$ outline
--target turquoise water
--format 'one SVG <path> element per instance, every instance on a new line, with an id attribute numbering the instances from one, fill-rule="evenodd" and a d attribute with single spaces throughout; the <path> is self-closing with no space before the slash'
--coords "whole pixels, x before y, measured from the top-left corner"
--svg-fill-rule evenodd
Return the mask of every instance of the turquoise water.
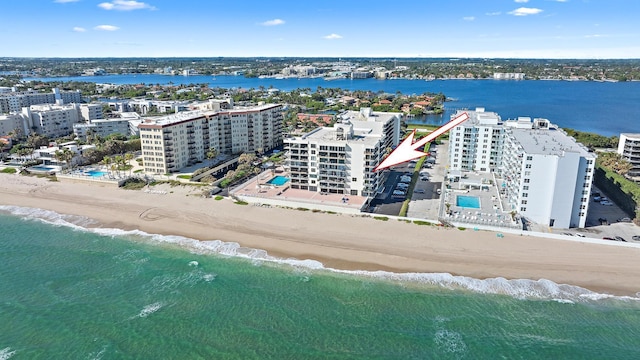
<path id="1" fill-rule="evenodd" d="M 29 170 L 40 171 L 51 171 L 56 169 L 54 167 L 46 166 L 33 166 L 29 168 Z"/>
<path id="2" fill-rule="evenodd" d="M 480 202 L 479 197 L 475 196 L 471 196 L 457 195 L 456 198 L 456 206 L 468 208 L 480 209 Z"/>
<path id="3" fill-rule="evenodd" d="M 87 171 L 83 174 L 85 174 L 92 177 L 97 177 L 97 178 L 105 176 L 109 173 L 105 171 L 93 170 L 89 170 L 91 171 Z"/>
<path id="4" fill-rule="evenodd" d="M 277 175 L 266 183 L 279 186 L 285 185 L 284 184 L 289 181 L 289 179 L 288 177 Z"/>
<path id="5" fill-rule="evenodd" d="M 141 233 L 102 229 L 91 232 L 82 230 L 90 221 L 34 209 L 0 207 L 29 221 L 10 215 L 0 215 L 0 359 L 401 359 L 604 359 L 639 359 L 640 307 L 639 300 L 603 296 L 575 287 L 544 281 L 479 280 L 442 274 L 339 273 L 325 270 L 315 261 L 274 260 L 259 250 L 243 249 L 234 244 L 211 241 L 202 243 L 179 237 L 149 236 Z"/>

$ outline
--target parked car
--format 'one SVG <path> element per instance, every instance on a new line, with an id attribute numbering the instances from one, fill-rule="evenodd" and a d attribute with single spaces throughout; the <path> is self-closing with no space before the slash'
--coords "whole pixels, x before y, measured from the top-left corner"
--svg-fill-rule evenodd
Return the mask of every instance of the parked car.
<path id="1" fill-rule="evenodd" d="M 628 217 L 624 217 L 624 218 L 617 219 L 617 222 L 631 222 L 633 221 L 629 218 Z"/>
<path id="2" fill-rule="evenodd" d="M 640 235 L 634 235 L 633 237 L 632 235 L 632 240 L 636 241 L 640 241 Z"/>
<path id="3" fill-rule="evenodd" d="M 608 237 L 604 237 L 601 239 L 605 240 L 609 240 L 616 241 L 616 239 L 614 238 Z"/>
<path id="4" fill-rule="evenodd" d="M 411 182 L 411 177 L 407 177 L 403 176 L 400 178 L 400 182 L 404 183 L 408 183 Z"/>
<path id="5" fill-rule="evenodd" d="M 626 242 L 628 241 L 623 238 L 619 236 L 618 236 L 613 237 L 618 241 Z"/>
<path id="6" fill-rule="evenodd" d="M 415 191 L 414 189 L 414 193 L 423 194 L 425 193 L 425 190 L 423 189 L 416 189 Z"/>
<path id="7" fill-rule="evenodd" d="M 427 181 L 430 179 L 428 177 L 424 177 L 424 176 L 419 179 L 422 181 Z"/>
<path id="8" fill-rule="evenodd" d="M 594 195 L 593 200 L 597 202 L 601 201 L 601 196 L 597 195 L 599 196 L 595 196 Z"/>
<path id="9" fill-rule="evenodd" d="M 592 192 L 592 196 L 596 197 L 600 197 L 602 195 L 598 192 Z"/>
<path id="10" fill-rule="evenodd" d="M 405 191 L 407 190 L 409 186 L 408 185 L 403 183 L 399 183 L 398 185 L 397 183 L 396 189 L 397 189 Z"/>
<path id="11" fill-rule="evenodd" d="M 406 193 L 405 191 L 398 190 L 394 190 L 392 194 L 393 197 L 403 197 L 407 194 Z"/>
<path id="12" fill-rule="evenodd" d="M 603 205 L 608 206 L 612 206 L 613 204 L 612 202 L 608 201 L 604 200 L 606 201 L 601 201 L 600 204 Z"/>

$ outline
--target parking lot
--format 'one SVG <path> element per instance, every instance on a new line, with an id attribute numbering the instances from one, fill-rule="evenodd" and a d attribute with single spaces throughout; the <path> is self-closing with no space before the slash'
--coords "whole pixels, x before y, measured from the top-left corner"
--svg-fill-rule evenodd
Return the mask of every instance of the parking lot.
<path id="1" fill-rule="evenodd" d="M 640 242 L 633 240 L 633 236 L 640 236 L 640 228 L 631 222 L 619 221 L 628 218 L 630 221 L 632 218 L 614 203 L 607 205 L 602 204 L 602 199 L 595 200 L 593 195 L 591 196 L 585 229 L 554 230 L 553 233 L 570 234 L 575 235 L 576 233 L 585 235 L 586 237 L 602 239 L 604 237 L 615 239 L 616 236 L 623 238 L 628 242 Z M 599 193 L 605 197 L 607 196 L 594 186 L 591 193 Z M 606 219 L 606 221 L 599 221 L 602 219 Z"/>
<path id="2" fill-rule="evenodd" d="M 431 152 L 431 159 L 429 163 L 425 163 L 420 171 L 420 175 L 415 185 L 407 215 L 409 217 L 430 219 L 434 220 L 438 218 L 442 181 L 444 177 L 447 158 L 446 153 L 446 146 L 438 146 L 432 145 Z M 391 168 L 387 179 L 384 185 L 384 192 L 371 202 L 370 210 L 376 214 L 389 215 L 398 215 L 404 201 L 405 197 L 393 197 L 393 191 L 402 190 L 398 188 L 402 176 L 413 176 L 415 167 L 415 162 L 411 162 L 398 165 Z"/>

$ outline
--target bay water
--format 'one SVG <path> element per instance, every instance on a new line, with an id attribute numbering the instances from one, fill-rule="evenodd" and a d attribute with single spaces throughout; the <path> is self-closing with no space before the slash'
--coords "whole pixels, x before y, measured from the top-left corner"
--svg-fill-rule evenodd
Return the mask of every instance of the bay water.
<path id="1" fill-rule="evenodd" d="M 178 85 L 201 84 L 227 89 L 274 88 L 285 91 L 300 89 L 316 91 L 320 88 L 337 88 L 395 94 L 399 92 L 403 94 L 443 93 L 454 101 L 445 102 L 445 114 L 410 118 L 407 122 L 439 125 L 449 121 L 451 115 L 459 109 L 473 109 L 480 107 L 496 112 L 504 119 L 513 119 L 518 117 L 545 118 L 561 127 L 596 133 L 607 136 L 617 136 L 621 133 L 640 133 L 640 82 L 555 81 L 533 80 L 518 81 L 483 79 L 460 79 L 427 81 L 414 79 L 379 80 L 375 79 L 342 79 L 327 81 L 321 78 L 245 78 L 241 76 L 219 75 L 172 76 L 152 74 L 125 74 L 120 75 L 37 78 L 25 78 L 25 80 L 60 81 L 81 81 L 119 84 L 169 84 Z"/>
<path id="2" fill-rule="evenodd" d="M 614 297 L 548 281 L 491 279 L 481 280 L 442 274 L 394 274 L 382 272 L 333 271 L 314 261 L 275 259 L 259 249 L 247 249 L 218 241 L 197 242 L 190 239 L 114 229 L 92 229 L 90 219 L 62 215 L 38 209 L 0 206 L 0 359 L 394 359 L 562 359 L 639 359 L 640 303 L 636 297 Z"/>

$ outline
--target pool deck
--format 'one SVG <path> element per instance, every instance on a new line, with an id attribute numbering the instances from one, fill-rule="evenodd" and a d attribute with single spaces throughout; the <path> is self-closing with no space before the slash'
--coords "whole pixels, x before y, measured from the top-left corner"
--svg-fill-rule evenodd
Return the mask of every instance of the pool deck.
<path id="1" fill-rule="evenodd" d="M 470 183 L 483 183 L 483 189 L 479 189 L 474 186 L 468 187 L 458 182 L 448 181 L 449 189 L 445 189 L 441 211 L 441 218 L 452 222 L 469 224 L 521 229 L 521 223 L 512 220 L 510 213 L 510 209 L 501 200 L 496 185 L 496 180 L 491 173 L 462 172 Z M 480 207 L 479 209 L 456 206 L 456 195 L 479 197 Z M 449 214 L 447 214 L 446 207 L 446 203 L 450 204 L 449 209 Z"/>
<path id="2" fill-rule="evenodd" d="M 289 181 L 281 186 L 266 183 L 276 176 L 287 176 L 287 174 L 281 170 L 267 170 L 231 190 L 230 193 L 248 202 L 262 204 L 267 204 L 292 207 L 297 208 L 308 208 L 329 211 L 336 211 L 354 213 L 359 213 L 367 200 L 366 197 L 350 195 L 336 194 L 322 194 L 322 193 L 290 188 Z"/>

